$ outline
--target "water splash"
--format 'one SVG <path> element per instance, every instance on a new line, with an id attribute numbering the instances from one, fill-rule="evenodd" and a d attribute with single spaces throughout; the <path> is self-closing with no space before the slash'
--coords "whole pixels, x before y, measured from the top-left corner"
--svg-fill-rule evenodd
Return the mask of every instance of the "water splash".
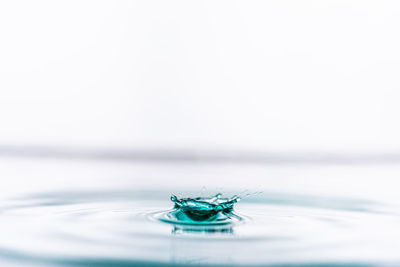
<path id="1" fill-rule="evenodd" d="M 234 213 L 234 204 L 240 200 L 240 197 L 236 195 L 230 198 L 225 198 L 219 193 L 212 197 L 180 198 L 174 195 L 170 197 L 174 205 L 173 209 L 168 211 L 156 213 L 155 216 L 158 220 L 169 223 L 174 224 L 176 229 L 177 225 L 189 226 L 189 228 L 186 227 L 182 230 L 193 232 L 197 231 L 200 232 L 232 232 L 232 230 L 227 231 L 225 226 L 231 227 L 235 223 L 242 221 L 243 218 Z"/>
<path id="2" fill-rule="evenodd" d="M 200 197 L 196 198 L 184 198 L 180 199 L 173 195 L 170 199 L 175 203 L 174 207 L 175 211 L 175 216 L 186 221 L 201 222 L 207 221 L 210 222 L 225 220 L 231 217 L 233 213 L 233 208 L 234 204 L 240 200 L 240 197 L 234 196 L 231 198 L 222 198 L 222 194 L 219 193 L 213 197 L 209 198 L 204 198 Z"/>

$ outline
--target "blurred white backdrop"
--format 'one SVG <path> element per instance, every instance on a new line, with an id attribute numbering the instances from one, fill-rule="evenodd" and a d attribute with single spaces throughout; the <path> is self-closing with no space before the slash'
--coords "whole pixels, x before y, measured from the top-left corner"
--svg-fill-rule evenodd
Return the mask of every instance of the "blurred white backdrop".
<path id="1" fill-rule="evenodd" d="M 144 148 L 191 148 L 279 150 L 356 151 L 391 151 L 400 149 L 400 127 L 398 121 L 400 110 L 400 34 L 400 1 L 220 1 L 94 1 L 90 0 L 68 1 L 16 1 L 0 1 L 0 145 L 27 145 Z"/>

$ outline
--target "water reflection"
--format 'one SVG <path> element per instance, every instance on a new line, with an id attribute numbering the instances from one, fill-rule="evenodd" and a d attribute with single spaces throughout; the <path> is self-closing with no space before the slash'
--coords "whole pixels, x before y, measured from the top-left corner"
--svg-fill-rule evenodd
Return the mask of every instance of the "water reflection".
<path id="1" fill-rule="evenodd" d="M 172 234 L 176 235 L 189 234 L 205 234 L 212 235 L 217 234 L 230 235 L 234 234 L 234 231 L 232 226 L 228 225 L 229 226 L 219 227 L 193 226 L 178 225 L 174 225 L 172 230 Z"/>

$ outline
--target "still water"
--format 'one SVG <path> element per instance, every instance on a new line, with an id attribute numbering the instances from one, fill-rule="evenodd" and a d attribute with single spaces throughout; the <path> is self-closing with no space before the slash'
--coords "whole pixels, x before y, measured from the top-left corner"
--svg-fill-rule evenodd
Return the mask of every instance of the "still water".
<path id="1" fill-rule="evenodd" d="M 1 157 L 0 162 L 0 190 L 1 194 L 0 211 L 0 266 L 139 266 L 212 265 L 237 266 L 261 265 L 348 266 L 400 266 L 400 199 L 399 192 L 400 167 L 395 164 L 245 164 L 195 161 L 189 162 L 135 161 Z M 221 192 L 224 199 L 217 203 L 226 204 L 230 197 L 237 195 L 240 201 L 218 208 L 206 206 L 201 207 L 226 212 L 205 218 L 203 214 L 196 213 L 195 223 L 181 223 L 188 219 L 185 214 L 176 214 L 177 200 L 198 197 L 209 199 Z M 181 202 L 181 206 L 190 204 Z"/>

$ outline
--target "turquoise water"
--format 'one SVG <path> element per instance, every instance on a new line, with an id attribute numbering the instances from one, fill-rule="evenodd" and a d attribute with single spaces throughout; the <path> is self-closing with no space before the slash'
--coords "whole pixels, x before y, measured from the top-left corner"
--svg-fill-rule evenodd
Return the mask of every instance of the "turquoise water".
<path id="1" fill-rule="evenodd" d="M 174 209 L 166 215 L 173 220 L 173 223 L 180 224 L 189 224 L 196 225 L 201 224 L 205 225 L 220 224 L 229 224 L 235 218 L 242 219 L 233 212 L 234 204 L 240 200 L 240 197 L 236 196 L 229 198 L 222 198 L 222 194 L 219 193 L 214 196 L 210 197 L 181 198 L 179 198 L 174 195 L 170 198 L 174 203 Z"/>
<path id="2" fill-rule="evenodd" d="M 213 265 L 245 266 L 254 265 L 355 266 L 400 265 L 398 250 L 400 246 L 400 209 L 397 189 L 392 186 L 400 171 L 396 165 L 357 166 L 295 165 L 236 165 L 216 164 L 126 163 L 99 161 L 4 159 L 0 160 L 1 177 L 8 177 L 0 182 L 2 195 L 0 206 L 0 264 L 4 266 L 138 266 Z"/>

